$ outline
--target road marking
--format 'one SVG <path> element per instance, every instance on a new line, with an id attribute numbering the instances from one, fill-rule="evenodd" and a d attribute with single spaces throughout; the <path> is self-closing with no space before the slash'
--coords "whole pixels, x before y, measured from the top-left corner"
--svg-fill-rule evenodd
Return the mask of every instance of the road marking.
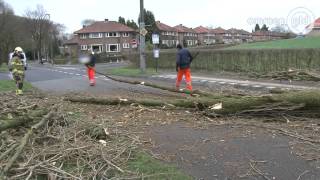
<path id="1" fill-rule="evenodd" d="M 80 74 L 76 74 L 74 75 L 81 76 L 81 74 Z"/>
<path id="2" fill-rule="evenodd" d="M 236 85 L 238 83 L 227 83 L 230 85 Z"/>
<path id="3" fill-rule="evenodd" d="M 68 74 L 68 72 L 63 72 L 64 74 Z"/>
<path id="4" fill-rule="evenodd" d="M 258 85 L 255 85 L 251 87 L 257 88 L 261 88 L 263 86 Z"/>
<path id="5" fill-rule="evenodd" d="M 217 82 L 220 84 L 226 84 L 226 82 Z"/>

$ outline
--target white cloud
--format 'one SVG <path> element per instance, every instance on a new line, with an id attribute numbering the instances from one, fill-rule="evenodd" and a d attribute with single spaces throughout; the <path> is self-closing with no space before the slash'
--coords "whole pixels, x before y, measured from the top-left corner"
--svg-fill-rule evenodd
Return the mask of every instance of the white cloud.
<path id="1" fill-rule="evenodd" d="M 152 0 L 144 0 L 145 8 L 152 11 L 155 15 L 156 19 L 172 26 L 183 24 L 190 27 L 195 27 L 199 25 L 208 26 L 230 28 L 232 27 L 250 30 L 255 26 L 247 23 L 248 18 L 286 18 L 290 11 L 295 8 L 302 6 L 307 8 L 314 12 L 315 16 L 320 16 L 320 4 L 320 0 L 310 0 L 306 1 L 296 0 L 271 0 L 267 1 L 249 0 L 165 0 L 158 1 Z M 12 5 L 17 15 L 23 15 L 27 8 L 35 9 L 37 4 L 42 4 L 51 16 L 52 20 L 63 24 L 68 28 L 67 31 L 72 32 L 81 28 L 81 20 L 88 19 L 102 20 L 106 18 L 113 20 L 117 20 L 119 16 L 137 21 L 139 10 L 139 0 L 51 0 L 27 0 L 29 1 L 16 0 L 6 1 Z"/>

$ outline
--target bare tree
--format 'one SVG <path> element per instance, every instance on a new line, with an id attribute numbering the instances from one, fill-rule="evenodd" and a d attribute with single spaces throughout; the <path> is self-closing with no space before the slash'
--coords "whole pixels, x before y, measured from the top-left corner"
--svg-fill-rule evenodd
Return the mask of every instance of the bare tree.
<path id="1" fill-rule="evenodd" d="M 0 55 L 0 65 L 8 58 L 8 54 L 12 45 L 13 34 L 12 20 L 14 16 L 14 14 L 13 10 L 10 6 L 10 5 L 6 3 L 2 0 L 0 0 Z"/>
<path id="2" fill-rule="evenodd" d="M 44 56 L 48 51 L 48 44 L 45 44 L 46 40 L 47 42 L 48 40 L 50 25 L 51 23 L 49 19 L 50 17 L 46 10 L 44 9 L 42 5 L 37 5 L 37 8 L 34 10 L 27 10 L 26 13 L 26 20 L 28 25 L 27 27 L 32 36 L 34 50 L 34 54 L 37 53 L 38 61 L 42 63 L 42 59 Z"/>

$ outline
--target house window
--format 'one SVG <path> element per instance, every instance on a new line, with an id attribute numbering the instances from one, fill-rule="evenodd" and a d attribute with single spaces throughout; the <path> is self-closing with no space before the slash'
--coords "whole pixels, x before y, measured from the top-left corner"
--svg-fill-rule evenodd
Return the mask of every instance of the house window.
<path id="1" fill-rule="evenodd" d="M 193 45 L 192 40 L 187 40 L 187 42 L 188 46 L 192 46 Z"/>
<path id="2" fill-rule="evenodd" d="M 123 43 L 123 48 L 130 48 L 130 44 L 128 43 Z"/>
<path id="3" fill-rule="evenodd" d="M 120 33 L 114 32 L 108 32 L 110 33 L 106 33 L 106 37 L 120 37 Z"/>
<path id="4" fill-rule="evenodd" d="M 103 45 L 101 44 L 93 44 L 90 46 L 90 50 L 91 48 L 94 52 L 98 53 L 101 53 L 103 50 Z"/>
<path id="5" fill-rule="evenodd" d="M 129 37 L 129 33 L 128 32 L 124 32 L 123 35 L 123 37 Z"/>
<path id="6" fill-rule="evenodd" d="M 103 37 L 102 33 L 91 33 L 90 35 L 89 33 L 89 38 L 102 38 Z"/>
<path id="7" fill-rule="evenodd" d="M 120 52 L 120 47 L 119 49 L 120 45 L 118 44 L 109 44 L 105 45 L 107 46 L 107 52 Z"/>
<path id="8" fill-rule="evenodd" d="M 86 39 L 87 38 L 87 34 L 80 34 L 80 39 Z"/>
<path id="9" fill-rule="evenodd" d="M 81 45 L 81 50 L 87 50 L 87 48 L 88 50 L 87 45 Z"/>
<path id="10" fill-rule="evenodd" d="M 164 44 L 168 45 L 169 43 L 168 42 L 170 41 L 166 40 L 162 40 L 162 44 Z"/>

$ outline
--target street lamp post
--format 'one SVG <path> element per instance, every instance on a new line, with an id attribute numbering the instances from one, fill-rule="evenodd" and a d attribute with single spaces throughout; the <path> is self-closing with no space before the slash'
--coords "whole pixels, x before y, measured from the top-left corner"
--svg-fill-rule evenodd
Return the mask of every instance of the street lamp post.
<path id="1" fill-rule="evenodd" d="M 143 0 L 140 0 L 140 21 L 139 25 L 140 37 L 140 68 L 141 72 L 143 72 L 144 73 L 146 69 L 145 54 L 145 37 L 146 36 L 142 35 L 142 31 L 145 29 L 144 14 L 144 4 Z"/>
<path id="2" fill-rule="evenodd" d="M 50 21 L 50 14 L 45 14 L 39 17 L 39 48 L 38 55 L 38 59 L 41 64 L 43 64 L 42 57 L 42 35 L 43 27 L 42 29 L 43 21 L 44 20 L 46 20 L 46 16 L 48 16 L 49 17 L 48 20 Z"/>
<path id="3" fill-rule="evenodd" d="M 48 38 L 49 36 L 48 44 L 48 48 L 49 54 L 48 52 L 48 57 L 49 57 L 51 58 L 47 58 L 47 60 L 51 59 L 50 60 L 53 66 L 54 62 L 53 61 L 53 48 L 52 35 L 53 31 L 52 28 L 53 28 L 51 23 L 50 20 L 51 20 L 50 18 L 50 14 L 47 13 L 47 14 L 44 15 L 48 17 L 48 22 L 49 32 L 48 30 L 49 35 Z M 49 55 L 50 53 L 50 56 Z"/>

